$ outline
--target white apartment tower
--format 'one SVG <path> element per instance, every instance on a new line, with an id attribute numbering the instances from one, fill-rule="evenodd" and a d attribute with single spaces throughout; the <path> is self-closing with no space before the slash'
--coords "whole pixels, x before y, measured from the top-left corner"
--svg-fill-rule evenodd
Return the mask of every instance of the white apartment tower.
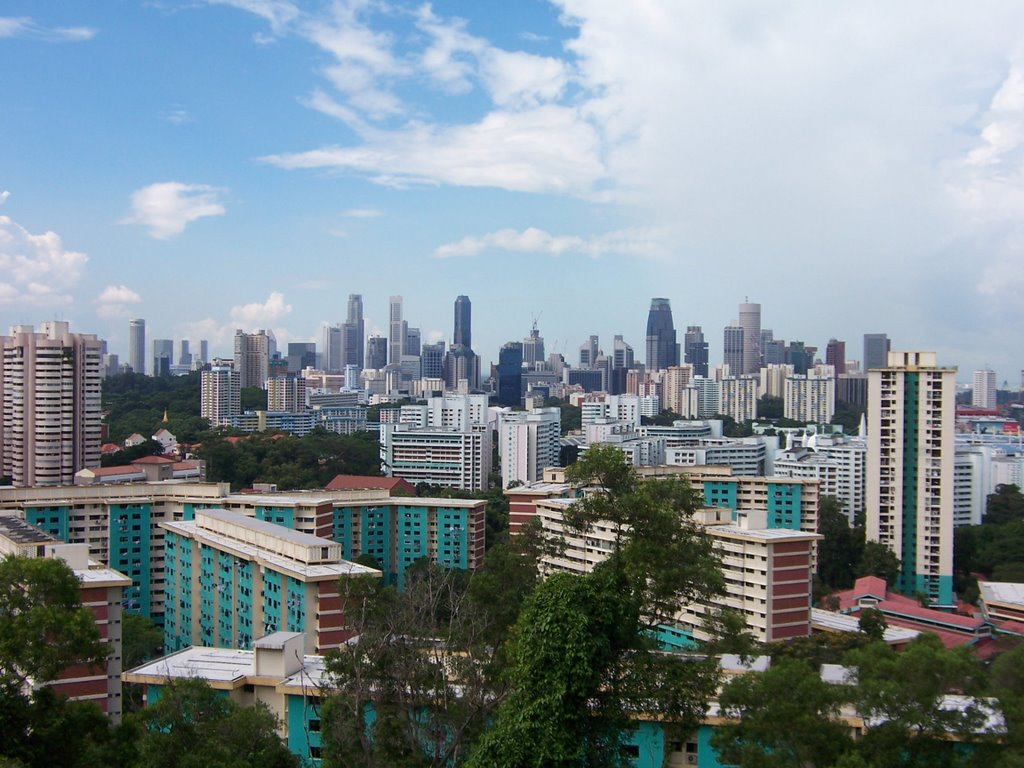
<path id="1" fill-rule="evenodd" d="M 560 438 L 560 410 L 556 408 L 542 408 L 527 412 L 503 412 L 499 421 L 499 453 L 503 488 L 508 488 L 512 482 L 528 483 L 542 480 L 545 468 L 559 466 Z"/>
<path id="2" fill-rule="evenodd" d="M 935 605 L 953 604 L 953 555 L 955 368 L 937 368 L 935 352 L 889 352 L 887 367 L 869 370 L 868 405 L 868 441 L 866 491 L 867 538 L 887 545 L 901 561 L 901 570 L 896 587 L 905 594 L 924 593 Z"/>
<path id="3" fill-rule="evenodd" d="M 0 337 L 0 378 L 2 385 L 0 392 L 2 474 L 9 477 L 15 486 L 50 485 L 71 485 L 78 469 L 100 466 L 101 427 L 100 404 L 102 342 L 93 334 L 70 333 L 67 321 L 44 322 L 39 332 L 27 325 L 11 327 L 10 336 Z"/>
<path id="4" fill-rule="evenodd" d="M 784 418 L 810 423 L 829 423 L 833 417 L 835 408 L 835 382 L 834 367 L 830 365 L 819 365 L 805 375 L 792 374 L 786 377 L 784 388 Z"/>
<path id="5" fill-rule="evenodd" d="M 755 420 L 757 416 L 758 396 L 758 378 L 754 376 L 725 376 L 720 383 L 721 401 L 720 405 L 722 413 L 731 417 L 738 423 Z"/>
<path id="6" fill-rule="evenodd" d="M 973 372 L 972 406 L 979 409 L 993 410 L 997 407 L 995 371 L 986 369 L 984 370 L 977 370 Z"/>
<path id="7" fill-rule="evenodd" d="M 231 417 L 240 415 L 240 376 L 238 372 L 227 366 L 215 366 L 209 370 L 201 371 L 201 417 L 208 420 L 211 426 L 217 426 L 229 422 Z"/>

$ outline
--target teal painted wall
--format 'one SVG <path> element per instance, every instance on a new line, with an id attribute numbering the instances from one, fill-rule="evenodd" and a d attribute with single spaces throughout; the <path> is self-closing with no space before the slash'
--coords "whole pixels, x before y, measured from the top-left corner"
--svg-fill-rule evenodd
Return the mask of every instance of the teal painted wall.
<path id="1" fill-rule="evenodd" d="M 66 506 L 51 506 L 29 507 L 24 508 L 26 521 L 65 543 L 74 543 L 69 540 L 69 524 L 70 508 Z"/>
<path id="2" fill-rule="evenodd" d="M 150 545 L 151 525 L 151 508 L 149 503 L 134 504 L 108 504 L 109 527 L 108 532 L 108 565 L 132 579 L 133 585 L 125 590 L 125 607 L 156 620 L 151 611 Z"/>
<path id="3" fill-rule="evenodd" d="M 288 729 L 288 747 L 290 751 L 313 766 L 319 766 L 321 762 L 319 758 L 314 756 L 322 744 L 320 728 L 320 715 L 318 706 L 309 698 L 297 695 L 287 695 L 286 700 L 287 712 L 286 717 Z"/>
<path id="4" fill-rule="evenodd" d="M 767 487 L 767 511 L 768 527 L 773 528 L 784 528 L 794 530 L 800 530 L 801 518 L 801 485 L 790 483 L 776 483 L 768 482 Z"/>

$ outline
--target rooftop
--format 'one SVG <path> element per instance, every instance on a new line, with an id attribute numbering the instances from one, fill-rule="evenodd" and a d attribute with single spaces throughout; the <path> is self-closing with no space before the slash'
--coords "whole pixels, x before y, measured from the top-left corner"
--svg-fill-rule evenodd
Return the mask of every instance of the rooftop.
<path id="1" fill-rule="evenodd" d="M 9 515 L 0 515 L 0 535 L 4 536 L 16 544 L 31 544 L 35 543 L 42 544 L 57 543 L 58 539 L 17 517 Z"/>
<path id="2" fill-rule="evenodd" d="M 978 583 L 982 598 L 985 602 L 997 602 L 1009 604 L 1024 608 L 1024 584 L 1008 582 L 980 581 Z"/>

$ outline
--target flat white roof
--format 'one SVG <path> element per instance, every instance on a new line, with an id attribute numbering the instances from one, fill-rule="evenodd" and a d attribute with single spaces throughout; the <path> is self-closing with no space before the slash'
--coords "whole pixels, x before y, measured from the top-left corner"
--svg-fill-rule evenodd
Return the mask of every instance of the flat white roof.
<path id="1" fill-rule="evenodd" d="M 841 632 L 855 633 L 860 631 L 858 618 L 848 615 L 817 608 L 811 608 L 811 622 L 813 627 Z M 895 626 L 890 626 L 885 629 L 883 638 L 886 643 L 897 643 L 908 642 L 921 634 L 919 631 Z"/>
<path id="2" fill-rule="evenodd" d="M 979 581 L 978 583 L 983 601 L 988 602 L 992 601 L 1002 603 L 1013 604 L 1024 609 L 1024 584 L 1020 583 L 984 581 Z"/>
<path id="3" fill-rule="evenodd" d="M 261 548 L 199 528 L 194 521 L 162 522 L 161 526 L 167 530 L 192 538 L 198 535 L 218 548 L 239 553 L 253 560 L 261 560 L 276 570 L 299 574 L 308 580 L 349 575 L 380 575 L 380 571 L 339 558 L 338 563 L 323 563 L 310 565 L 293 560 Z"/>
<path id="4" fill-rule="evenodd" d="M 198 529 L 207 533 L 206 529 L 198 524 L 200 517 L 207 517 L 241 527 L 262 532 L 269 536 L 304 546 L 313 547 L 336 546 L 335 541 L 299 531 L 274 523 L 257 519 L 235 512 L 217 508 L 195 510 L 195 515 Z"/>
<path id="5" fill-rule="evenodd" d="M 732 524 L 725 525 L 708 525 L 703 528 L 707 533 L 733 537 L 750 538 L 777 541 L 789 539 L 798 540 L 805 540 L 822 538 L 820 534 L 782 528 L 766 528 L 748 529 Z"/>
<path id="6" fill-rule="evenodd" d="M 181 651 L 147 663 L 124 673 L 126 675 L 141 675 L 174 679 L 198 677 L 211 682 L 233 682 L 253 673 L 254 652 L 220 648 L 190 647 Z"/>

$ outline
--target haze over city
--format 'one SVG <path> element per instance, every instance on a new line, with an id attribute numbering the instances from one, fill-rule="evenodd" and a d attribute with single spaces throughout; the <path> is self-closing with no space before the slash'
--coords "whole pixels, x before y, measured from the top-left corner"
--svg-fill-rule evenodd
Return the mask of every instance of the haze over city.
<path id="1" fill-rule="evenodd" d="M 0 62 L 5 73 L 5 104 L 0 113 L 0 327 L 58 317 L 109 340 L 111 351 L 126 354 L 129 317 L 145 317 L 151 338 L 209 338 L 213 354 L 229 354 L 234 329 L 272 328 L 279 342 L 319 340 L 321 324 L 343 320 L 347 294 L 363 294 L 369 332 L 387 333 L 387 296 L 404 295 L 406 316 L 428 340 L 451 339 L 451 302 L 461 293 L 474 301 L 474 346 L 487 362 L 504 341 L 525 337 L 535 316 L 550 348 L 571 357 L 587 335 L 599 334 L 606 349 L 615 333 L 641 351 L 650 297 L 670 297 L 678 326 L 703 325 L 715 363 L 722 358 L 721 332 L 745 297 L 763 305 L 762 326 L 823 349 L 830 336 L 849 341 L 853 358 L 863 332 L 888 332 L 895 349 L 932 349 L 962 373 L 988 365 L 1015 388 L 1020 367 L 1016 329 L 1024 286 L 1020 229 L 1024 83 L 1020 58 L 1024 5 L 1008 2 L 957 5 L 864 3 L 842 8 L 795 2 L 759 8 L 713 2 L 641 6 L 593 0 L 515 3 L 293 3 L 275 0 L 53 4 L 12 0 L 0 16 Z"/>

